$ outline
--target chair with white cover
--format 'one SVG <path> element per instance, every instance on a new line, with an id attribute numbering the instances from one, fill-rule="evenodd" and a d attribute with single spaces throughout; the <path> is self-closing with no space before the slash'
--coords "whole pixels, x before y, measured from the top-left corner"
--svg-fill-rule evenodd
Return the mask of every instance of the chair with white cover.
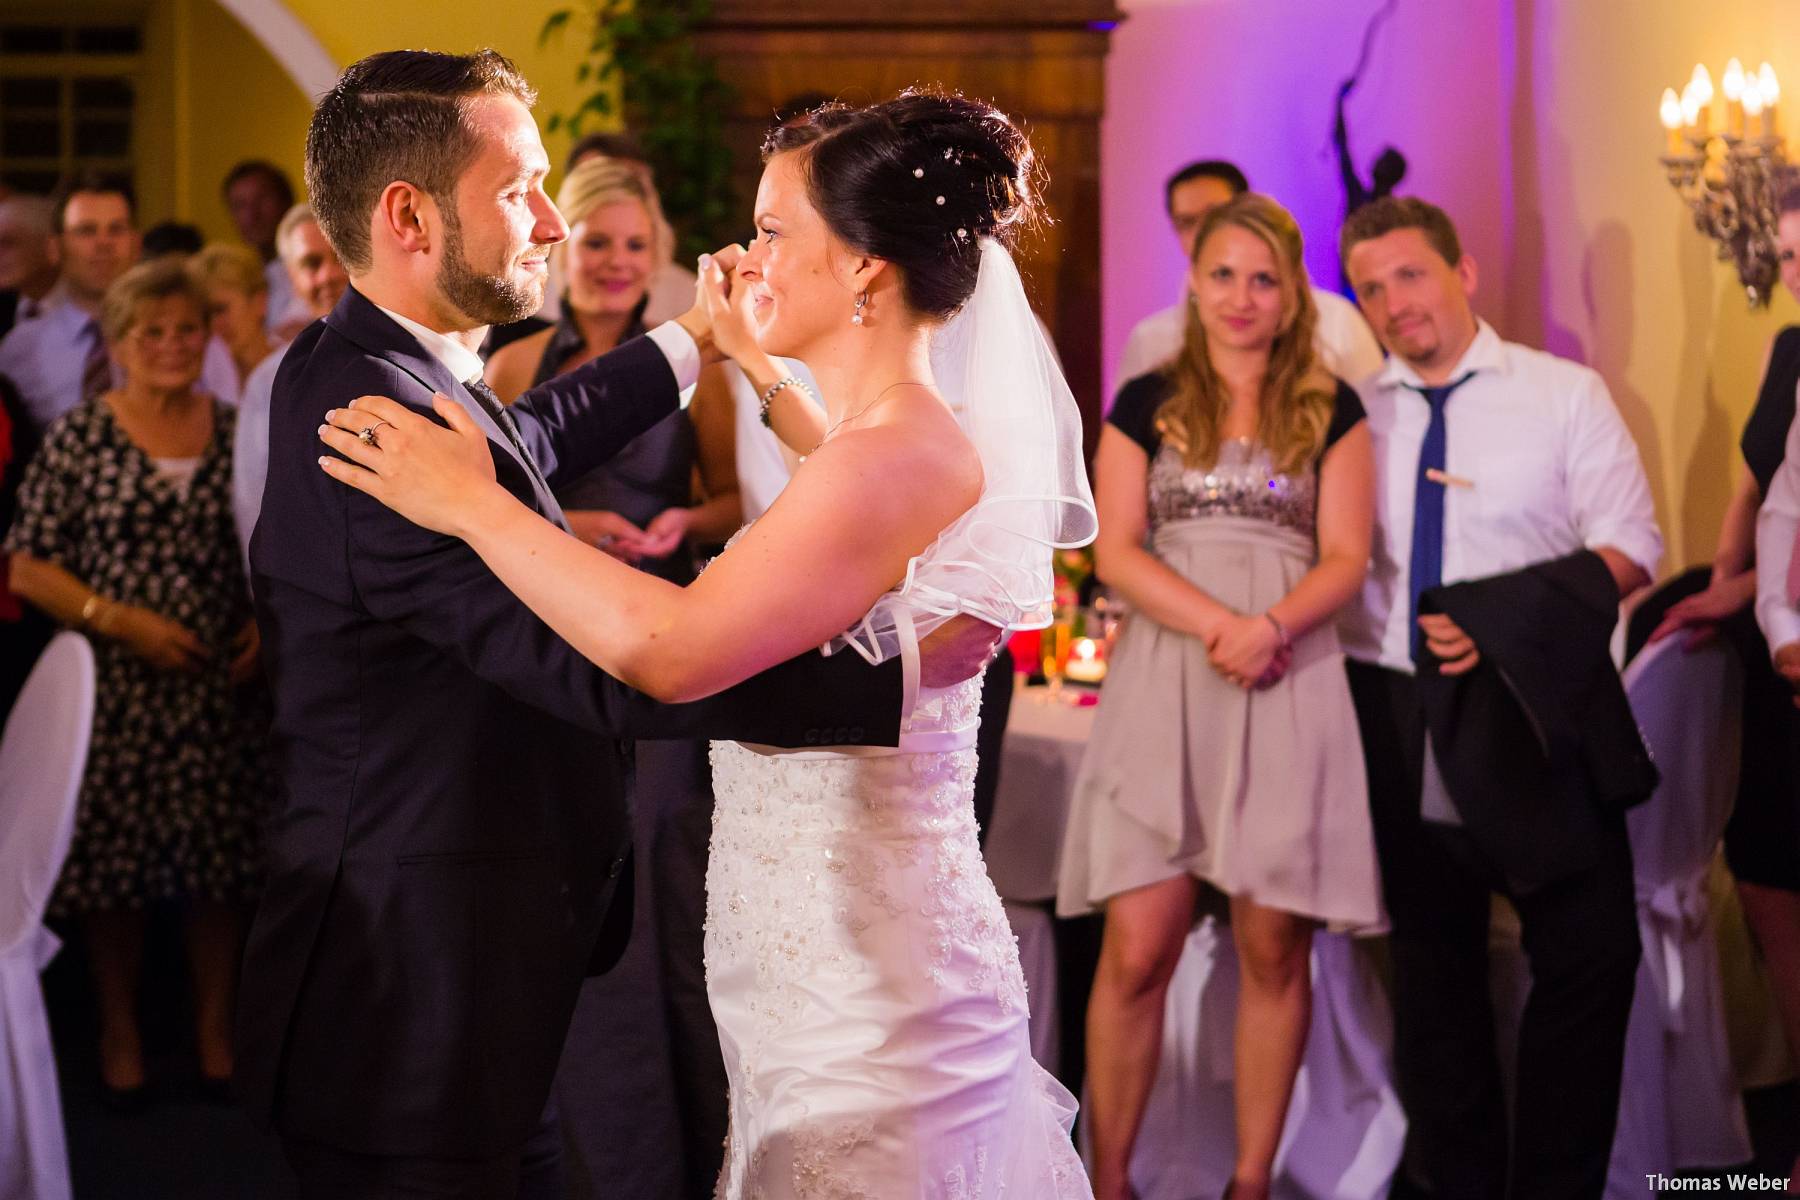
<path id="1" fill-rule="evenodd" d="M 41 922 L 67 852 L 75 824 L 76 802 L 88 752 L 95 698 L 95 667 L 91 647 L 82 636 L 66 631 L 51 640 L 28 678 L 0 737 L 0 1073 L 0 1200 L 67 1200 L 71 1195 L 57 1076 L 39 975 L 61 945 Z"/>
<path id="2" fill-rule="evenodd" d="M 1719 957 L 1708 900 L 1708 879 L 1736 794 L 1741 724 L 1742 671 L 1736 653 L 1722 638 L 1690 651 L 1677 636 L 1647 647 L 1630 662 L 1623 679 L 1632 709 L 1662 777 L 1656 793 L 1626 816 L 1633 858 L 1642 957 L 1626 1039 L 1620 1110 L 1605 1195 L 1610 1198 L 1641 1197 L 1646 1175 L 1746 1163 L 1753 1157 L 1743 1106 L 1728 1047 Z M 1506 912 L 1497 918 L 1490 946 L 1502 1062 L 1510 1079 L 1520 1011 L 1529 992 L 1529 970 L 1518 942 L 1517 920 Z"/>

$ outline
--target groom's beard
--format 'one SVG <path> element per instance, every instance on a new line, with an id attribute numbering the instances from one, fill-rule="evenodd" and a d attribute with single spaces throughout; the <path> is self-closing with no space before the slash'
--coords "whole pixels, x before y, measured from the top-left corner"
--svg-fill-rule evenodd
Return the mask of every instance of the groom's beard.
<path id="1" fill-rule="evenodd" d="M 543 295 L 541 281 L 521 286 L 502 275 L 484 274 L 474 269 L 465 256 L 460 219 L 451 208 L 445 207 L 445 247 L 436 282 L 444 295 L 461 313 L 482 325 L 500 325 L 520 320 L 537 312 L 542 305 Z"/>

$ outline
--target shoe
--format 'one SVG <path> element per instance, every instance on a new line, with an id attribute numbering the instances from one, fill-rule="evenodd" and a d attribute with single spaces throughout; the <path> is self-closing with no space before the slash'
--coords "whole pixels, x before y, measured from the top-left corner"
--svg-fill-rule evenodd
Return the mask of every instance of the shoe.
<path id="1" fill-rule="evenodd" d="M 146 1082 L 131 1087 L 121 1088 L 108 1084 L 101 1078 L 98 1090 L 101 1106 L 111 1114 L 119 1116 L 133 1116 L 141 1113 L 149 1107 L 151 1098 L 150 1089 Z"/>

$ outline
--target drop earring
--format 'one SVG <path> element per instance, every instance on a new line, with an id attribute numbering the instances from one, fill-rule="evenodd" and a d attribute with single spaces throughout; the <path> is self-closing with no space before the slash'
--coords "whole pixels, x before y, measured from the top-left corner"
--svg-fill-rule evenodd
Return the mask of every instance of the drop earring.
<path id="1" fill-rule="evenodd" d="M 856 297 L 855 308 L 850 322 L 854 325 L 860 326 L 864 324 L 863 310 L 868 298 L 868 294 L 866 290 Z"/>

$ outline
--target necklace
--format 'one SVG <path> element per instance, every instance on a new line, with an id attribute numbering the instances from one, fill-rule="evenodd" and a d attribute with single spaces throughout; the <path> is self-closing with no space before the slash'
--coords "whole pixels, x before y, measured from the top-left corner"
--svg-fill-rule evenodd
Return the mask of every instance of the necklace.
<path id="1" fill-rule="evenodd" d="M 890 385 L 877 394 L 875 398 L 861 408 L 830 425 L 818 444 L 814 449 L 814 452 L 840 428 L 846 424 L 865 414 L 878 404 L 887 393 L 898 387 L 910 384 L 923 387 L 929 385 L 919 381 L 902 380 Z"/>

